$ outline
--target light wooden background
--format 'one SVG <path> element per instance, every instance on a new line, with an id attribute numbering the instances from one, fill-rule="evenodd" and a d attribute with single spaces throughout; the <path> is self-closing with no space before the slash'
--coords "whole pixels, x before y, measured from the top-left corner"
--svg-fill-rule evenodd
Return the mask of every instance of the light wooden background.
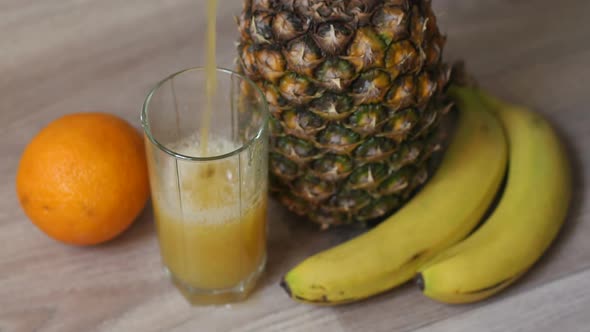
<path id="1" fill-rule="evenodd" d="M 538 0 L 520 1 L 498 0 L 435 0 L 442 27 L 449 36 L 447 51 L 448 58 L 464 58 L 483 86 L 503 98 L 533 107 L 550 117 L 568 142 L 577 172 L 576 195 L 568 223 L 550 253 L 523 280 L 499 296 L 477 305 L 447 306 L 427 300 L 411 285 L 358 304 L 334 308 L 319 308 L 292 303 L 277 285 L 280 275 L 300 259 L 352 235 L 342 231 L 319 236 L 312 228 L 295 224 L 292 217 L 278 206 L 272 206 L 269 268 L 260 288 L 248 302 L 227 307 L 190 307 L 162 276 L 151 212 L 146 212 L 128 232 L 110 244 L 84 249 L 65 246 L 50 240 L 30 224 L 19 208 L 14 189 L 14 178 L 19 157 L 27 141 L 44 125 L 62 114 L 81 111 L 106 111 L 118 114 L 138 126 L 139 108 L 147 91 L 157 80 L 181 68 L 203 63 L 204 0 L 0 0 L 0 203 L 0 332 L 148 331 L 560 331 L 590 331 L 590 199 L 587 191 L 590 172 L 590 89 L 588 83 L 590 75 L 590 1 L 580 0 Z M 220 62 L 229 67 L 234 56 L 235 31 L 232 16 L 240 11 L 240 0 L 221 0 L 219 54 Z"/>

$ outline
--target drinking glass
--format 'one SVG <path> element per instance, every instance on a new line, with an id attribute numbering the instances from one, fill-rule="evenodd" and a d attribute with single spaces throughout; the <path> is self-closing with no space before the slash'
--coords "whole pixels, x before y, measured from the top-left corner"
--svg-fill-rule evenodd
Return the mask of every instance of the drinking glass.
<path id="1" fill-rule="evenodd" d="M 266 260 L 267 208 L 268 108 L 263 94 L 253 82 L 240 74 L 224 69 L 216 69 L 216 94 L 208 93 L 208 76 L 203 68 L 192 68 L 171 75 L 156 85 L 146 98 L 141 116 L 145 139 L 153 207 L 161 255 L 165 270 L 174 284 L 191 304 L 226 303 L 244 299 L 251 291 L 264 268 Z"/>

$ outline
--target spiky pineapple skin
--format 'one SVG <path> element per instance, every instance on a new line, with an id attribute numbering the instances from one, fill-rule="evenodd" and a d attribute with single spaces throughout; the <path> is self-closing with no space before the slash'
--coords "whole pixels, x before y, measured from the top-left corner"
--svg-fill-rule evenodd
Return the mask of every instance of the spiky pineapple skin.
<path id="1" fill-rule="evenodd" d="M 449 70 L 442 60 L 445 39 L 439 31 L 429 0 L 246 0 L 238 22 L 240 41 L 238 48 L 240 70 L 260 87 L 268 102 L 271 115 L 270 167 L 271 191 L 290 210 L 322 225 L 338 225 L 379 219 L 399 208 L 428 177 L 428 161 L 441 142 L 436 134 L 441 116 L 450 108 L 444 93 L 449 79 Z"/>

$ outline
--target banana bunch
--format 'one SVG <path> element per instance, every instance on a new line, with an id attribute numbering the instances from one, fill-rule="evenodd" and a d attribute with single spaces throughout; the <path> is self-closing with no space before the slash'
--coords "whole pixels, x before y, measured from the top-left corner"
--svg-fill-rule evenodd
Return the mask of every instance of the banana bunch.
<path id="1" fill-rule="evenodd" d="M 453 87 L 451 91 L 460 112 L 457 130 L 436 174 L 418 194 L 400 210 L 373 229 L 351 240 L 308 258 L 295 267 L 284 276 L 281 285 L 293 299 L 308 303 L 331 305 L 353 302 L 387 291 L 414 278 L 425 295 L 439 301 L 451 303 L 465 303 L 484 299 L 498 292 L 516 280 L 536 262 L 554 239 L 566 216 L 571 192 L 570 168 L 562 146 L 551 127 L 539 115 L 522 108 L 505 104 L 474 88 Z M 493 201 L 501 186 L 506 173 L 508 173 L 504 191 L 497 207 L 481 227 L 474 231 Z"/>

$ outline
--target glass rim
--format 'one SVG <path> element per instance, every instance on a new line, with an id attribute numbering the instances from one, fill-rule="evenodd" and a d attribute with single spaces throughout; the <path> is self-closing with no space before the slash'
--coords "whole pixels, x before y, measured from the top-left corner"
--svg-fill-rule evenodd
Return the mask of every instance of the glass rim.
<path id="1" fill-rule="evenodd" d="M 161 143 L 153 136 L 149 122 L 148 109 L 152 98 L 157 91 L 167 82 L 178 76 L 190 71 L 204 71 L 206 68 L 197 66 L 184 69 L 174 73 L 166 77 L 157 83 L 149 92 L 144 101 L 140 117 L 141 124 L 144 132 L 151 142 L 153 144 L 162 151 L 175 158 L 190 161 L 208 161 L 221 160 L 236 155 L 249 148 L 267 129 L 269 118 L 269 113 L 268 104 L 262 90 L 251 80 L 246 76 L 229 69 L 220 67 L 216 67 L 216 71 L 222 73 L 236 76 L 245 81 L 254 88 L 261 97 L 262 106 L 264 109 L 262 123 L 255 135 L 246 142 L 242 144 L 237 148 L 225 153 L 212 156 L 202 157 L 191 156 L 179 153 L 168 148 Z"/>

